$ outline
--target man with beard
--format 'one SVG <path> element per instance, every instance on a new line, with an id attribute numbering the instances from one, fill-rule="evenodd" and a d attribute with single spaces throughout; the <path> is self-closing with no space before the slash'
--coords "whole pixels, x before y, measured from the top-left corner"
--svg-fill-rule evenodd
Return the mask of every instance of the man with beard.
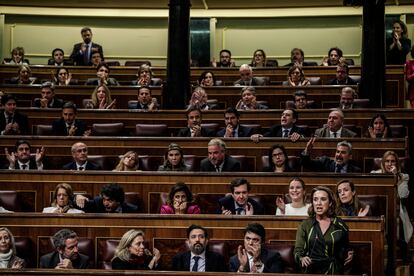
<path id="1" fill-rule="evenodd" d="M 241 125 L 240 124 L 240 114 L 237 109 L 234 108 L 234 107 L 230 107 L 226 109 L 224 116 L 226 128 L 224 128 L 217 132 L 217 136 L 220 137 L 224 137 L 226 138 L 231 137 L 235 138 L 242 137 L 249 137 L 254 133 L 254 129 Z"/>
<path id="2" fill-rule="evenodd" d="M 103 61 L 104 59 L 103 50 L 101 45 L 92 42 L 92 33 L 91 28 L 87 27 L 81 28 L 81 34 L 83 41 L 82 43 L 78 43 L 74 45 L 70 58 L 77 66 L 88 66 L 92 65 L 91 58 L 93 52 L 98 51 L 100 54 Z"/>
<path id="3" fill-rule="evenodd" d="M 208 157 L 202 160 L 200 164 L 200 171 L 213 172 L 226 172 L 241 171 L 241 165 L 239 161 L 232 157 L 226 154 L 226 145 L 223 140 L 217 138 L 213 138 L 208 144 Z"/>
<path id="4" fill-rule="evenodd" d="M 66 102 L 62 108 L 62 117 L 52 123 L 52 131 L 53 135 L 58 136 L 89 136 L 92 130 L 87 130 L 87 125 L 82 120 L 76 119 L 77 115 L 77 109 L 76 105 L 72 102 Z"/>
<path id="5" fill-rule="evenodd" d="M 138 213 L 138 207 L 134 205 L 125 202 L 125 194 L 123 188 L 119 185 L 114 183 L 110 183 L 102 187 L 100 195 L 91 200 L 86 197 L 82 195 L 75 195 L 75 202 L 77 207 L 88 213 Z"/>
<path id="6" fill-rule="evenodd" d="M 231 181 L 230 187 L 231 191 L 231 195 L 226 196 L 220 199 L 219 200 L 219 208 L 218 213 L 226 215 L 264 215 L 264 207 L 260 203 L 249 197 L 249 193 L 251 189 L 251 185 L 246 179 L 242 178 L 236 178 Z"/>
<path id="7" fill-rule="evenodd" d="M 177 137 L 211 137 L 215 136 L 215 132 L 207 128 L 201 126 L 202 120 L 202 112 L 199 108 L 195 107 L 190 107 L 186 112 L 187 123 L 187 127 L 185 128 L 180 129 L 178 133 L 177 132 Z"/>
<path id="8" fill-rule="evenodd" d="M 272 126 L 264 135 L 258 134 L 254 134 L 251 136 L 251 140 L 258 144 L 261 137 L 278 137 L 289 138 L 293 142 L 295 142 L 304 136 L 304 129 L 300 127 L 296 126 L 296 124 L 298 117 L 298 113 L 293 109 L 286 109 L 282 112 L 280 120 L 281 124 Z"/>
<path id="9" fill-rule="evenodd" d="M 235 62 L 231 57 L 231 51 L 226 49 L 222 49 L 220 52 L 220 61 L 217 63 L 214 57 L 212 63 L 213 68 L 214 67 L 236 67 Z"/>
<path id="10" fill-rule="evenodd" d="M 283 260 L 278 252 L 272 252 L 266 249 L 264 245 L 265 243 L 265 229 L 260 223 L 252 223 L 247 226 L 244 231 L 244 246 L 239 245 L 237 252 L 237 255 L 232 256 L 230 259 L 230 272 L 241 272 L 264 273 L 283 273 Z"/>
<path id="11" fill-rule="evenodd" d="M 356 137 L 357 135 L 356 133 L 344 127 L 343 128 L 344 120 L 344 113 L 339 109 L 333 109 L 329 114 L 328 116 L 327 123 L 324 127 L 320 128 L 315 131 L 315 136 L 318 137 L 333 138 L 352 137 Z"/>
<path id="12" fill-rule="evenodd" d="M 352 156 L 352 146 L 349 142 L 345 141 L 339 142 L 337 145 L 336 152 L 334 160 L 327 156 L 322 156 L 317 159 L 311 159 L 310 154 L 316 139 L 316 137 L 312 137 L 308 142 L 304 150 L 300 156 L 302 164 L 304 167 L 312 171 L 325 172 L 348 173 L 360 173 L 361 169 L 355 165 L 351 164 Z"/>
<path id="13" fill-rule="evenodd" d="M 224 257 L 218 253 L 212 252 L 207 250 L 208 240 L 208 233 L 206 229 L 199 225 L 192 224 L 187 230 L 187 239 L 186 241 L 190 251 L 179 253 L 173 257 L 172 262 L 172 266 L 174 271 L 181 271 L 204 272 L 227 272 L 228 270 L 226 265 L 224 261 Z"/>
<path id="14" fill-rule="evenodd" d="M 43 170 L 43 165 L 42 161 L 44 157 L 45 153 L 44 147 L 36 150 L 36 154 L 34 159 L 31 158 L 31 147 L 29 142 L 24 140 L 17 140 L 15 147 L 15 152 L 9 153 L 8 148 L 5 148 L 5 153 L 6 157 L 9 162 L 8 169 L 13 170 Z"/>
<path id="15" fill-rule="evenodd" d="M 78 246 L 78 238 L 77 234 L 73 231 L 69 229 L 63 229 L 54 234 L 52 238 L 53 244 L 55 251 L 51 253 L 45 255 L 40 258 L 40 268 L 70 269 L 86 269 L 90 267 L 89 260 L 89 256 L 84 255 L 79 253 Z"/>

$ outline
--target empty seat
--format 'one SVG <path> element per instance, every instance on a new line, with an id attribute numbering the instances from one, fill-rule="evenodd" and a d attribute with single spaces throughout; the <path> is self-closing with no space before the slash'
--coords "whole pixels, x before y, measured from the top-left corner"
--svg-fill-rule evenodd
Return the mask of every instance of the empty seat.
<path id="1" fill-rule="evenodd" d="M 120 62 L 118 61 L 105 61 L 105 63 L 109 66 L 120 66 Z"/>
<path id="2" fill-rule="evenodd" d="M 111 263 L 112 259 L 114 256 L 116 248 L 121 240 L 115 239 L 108 239 L 110 240 L 103 241 L 102 250 L 98 250 L 98 254 L 103 254 L 100 256 L 102 256 L 100 260 L 98 260 L 97 268 L 108 269 L 106 270 L 112 269 L 112 265 Z"/>
<path id="3" fill-rule="evenodd" d="M 369 99 L 354 99 L 354 104 L 355 104 L 360 108 L 368 108 L 369 106 L 369 101 L 370 103 Z"/>
<path id="4" fill-rule="evenodd" d="M 271 251 L 275 251 L 279 253 L 283 261 L 284 265 L 284 273 L 295 273 L 296 271 L 296 264 L 295 262 L 293 253 L 294 249 L 294 244 L 292 244 L 285 242 L 278 242 L 280 241 L 273 242 L 273 240 L 271 244 L 266 244 L 266 248 Z"/>
<path id="5" fill-rule="evenodd" d="M 253 133 L 260 133 L 261 129 L 261 125 L 259 124 L 240 124 L 241 126 L 251 128 L 253 129 Z"/>
<path id="6" fill-rule="evenodd" d="M 17 196 L 18 196 L 16 191 L 4 190 L 2 191 L 0 191 L 0 206 L 4 208 L 9 211 L 18 211 L 19 209 L 18 199 Z"/>
<path id="7" fill-rule="evenodd" d="M 168 126 L 165 124 L 136 124 L 135 130 L 135 134 L 136 136 L 153 137 L 162 137 L 169 136 L 168 133 Z"/>
<path id="8" fill-rule="evenodd" d="M 210 129 L 211 130 L 215 132 L 213 133 L 217 133 L 217 132 L 219 128 L 219 124 L 217 123 L 202 123 L 201 126 L 202 127 Z"/>
<path id="9" fill-rule="evenodd" d="M 162 164 L 163 164 L 163 157 L 159 156 L 140 155 L 138 156 L 139 160 L 139 168 L 144 171 L 157 171 L 159 166 Z"/>
<path id="10" fill-rule="evenodd" d="M 306 78 L 310 81 L 311 85 L 321 85 L 321 78 L 319 77 L 308 77 Z"/>
<path id="11" fill-rule="evenodd" d="M 21 258 L 25 260 L 26 266 L 26 268 L 35 268 L 36 266 L 33 256 L 35 256 L 36 252 L 34 245 L 32 241 L 29 237 L 23 237 L 15 236 L 14 239 L 15 239 L 16 255 Z"/>
<path id="12" fill-rule="evenodd" d="M 95 136 L 120 136 L 124 134 L 124 123 L 119 123 L 93 124 L 92 127 L 92 135 Z"/>
<path id="13" fill-rule="evenodd" d="M 349 77 L 357 83 L 360 83 L 361 79 L 361 76 L 355 75 L 349 75 Z"/>
<path id="14" fill-rule="evenodd" d="M 103 170 L 112 170 L 112 168 L 109 168 L 106 156 L 102 155 L 88 155 L 88 161 L 90 161 L 102 167 Z"/>
<path id="15" fill-rule="evenodd" d="M 252 169 L 247 167 L 247 157 L 244 155 L 231 155 L 231 157 L 232 157 L 240 162 L 241 166 L 241 171 L 255 171 L 253 170 Z"/>
<path id="16" fill-rule="evenodd" d="M 34 135 L 45 136 L 49 136 L 53 134 L 52 129 L 52 125 L 34 125 L 33 128 L 33 133 Z"/>
<path id="17" fill-rule="evenodd" d="M 133 205 L 138 207 L 138 210 L 143 210 L 141 200 L 138 192 L 125 192 L 125 202 Z"/>
<path id="18" fill-rule="evenodd" d="M 184 160 L 184 163 L 190 167 L 190 171 L 199 171 L 199 163 L 201 162 L 197 162 L 197 160 L 196 155 L 185 155 L 183 156 Z"/>
<path id="19" fill-rule="evenodd" d="M 406 136 L 407 134 L 407 130 L 406 126 L 402 125 L 390 125 L 392 132 L 392 136 L 395 138 L 402 138 Z"/>
<path id="20" fill-rule="evenodd" d="M 151 66 L 151 62 L 147 60 L 136 60 L 132 61 L 125 61 L 125 66 L 140 66 L 144 64 L 148 64 L 146 65 Z"/>

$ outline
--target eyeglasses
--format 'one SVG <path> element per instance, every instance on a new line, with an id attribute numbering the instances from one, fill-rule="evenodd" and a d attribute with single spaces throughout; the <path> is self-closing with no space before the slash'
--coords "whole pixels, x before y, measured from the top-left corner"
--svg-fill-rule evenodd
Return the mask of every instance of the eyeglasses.
<path id="1" fill-rule="evenodd" d="M 80 149 L 76 149 L 75 152 L 79 153 L 83 152 L 87 152 L 88 151 L 87 148 L 78 148 Z"/>

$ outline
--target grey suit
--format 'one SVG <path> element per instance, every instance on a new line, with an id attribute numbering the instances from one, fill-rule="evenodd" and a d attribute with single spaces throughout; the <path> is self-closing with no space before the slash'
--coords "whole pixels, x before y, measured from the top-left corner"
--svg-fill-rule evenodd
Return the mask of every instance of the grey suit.
<path id="1" fill-rule="evenodd" d="M 320 137 L 324 137 L 329 138 L 330 136 L 330 134 L 328 126 L 324 126 L 323 128 L 320 128 L 315 131 L 315 136 Z M 337 138 L 343 138 L 356 137 L 357 135 L 356 133 L 350 130 L 343 127 L 342 128 L 340 135 L 341 136 Z"/>

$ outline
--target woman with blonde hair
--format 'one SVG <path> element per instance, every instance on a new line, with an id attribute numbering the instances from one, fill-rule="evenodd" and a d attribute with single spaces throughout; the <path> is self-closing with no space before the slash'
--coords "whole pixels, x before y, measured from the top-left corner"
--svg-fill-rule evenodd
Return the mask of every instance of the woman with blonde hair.
<path id="1" fill-rule="evenodd" d="M 0 269 L 20 269 L 25 267 L 25 261 L 22 259 L 16 256 L 16 251 L 15 240 L 12 233 L 8 228 L 4 227 L 0 227 Z"/>
<path id="2" fill-rule="evenodd" d="M 51 203 L 51 207 L 46 207 L 43 209 L 43 213 L 84 213 L 84 211 L 74 208 L 73 202 L 74 196 L 72 188 L 69 184 L 65 183 L 61 183 L 57 185 L 53 194 L 53 202 Z"/>
<path id="3" fill-rule="evenodd" d="M 34 84 L 37 80 L 37 78 L 36 77 L 32 77 L 32 71 L 29 65 L 25 64 L 21 64 L 23 65 L 20 65 L 17 73 L 18 73 L 17 77 L 14 77 L 10 79 L 9 83 L 12 84 L 21 84 L 30 85 Z"/>
<path id="4" fill-rule="evenodd" d="M 116 249 L 114 256 L 112 260 L 112 269 L 123 270 L 151 270 L 157 267 L 161 255 L 158 249 L 154 248 L 152 253 L 147 249 L 145 247 L 144 236 L 144 232 L 141 230 L 131 229 L 124 234 L 121 239 Z"/>
<path id="5" fill-rule="evenodd" d="M 92 100 L 91 105 L 93 106 L 88 106 L 88 108 L 99 109 L 114 109 L 115 107 L 116 99 L 112 100 L 111 98 L 111 94 L 109 89 L 106 85 L 102 84 L 102 85 L 97 86 L 93 92 L 91 98 Z"/>
<path id="6" fill-rule="evenodd" d="M 397 185 L 398 195 L 400 199 L 408 198 L 410 192 L 408 185 L 409 179 L 409 175 L 401 172 L 401 166 L 400 161 L 397 154 L 393 151 L 386 151 L 383 156 L 381 162 L 381 169 L 371 171 L 371 173 L 375 173 L 392 174 L 396 177 L 397 181 Z M 413 227 L 406 208 L 400 201 L 400 207 L 399 214 L 403 228 L 403 233 L 404 237 L 399 237 L 407 243 L 410 241 L 413 234 Z"/>
<path id="7" fill-rule="evenodd" d="M 129 151 L 120 157 L 120 160 L 116 167 L 113 171 L 137 171 L 139 166 L 139 162 L 137 153 L 134 151 Z"/>
<path id="8" fill-rule="evenodd" d="M 208 99 L 208 95 L 205 90 L 205 89 L 200 86 L 196 86 L 198 87 L 195 87 L 191 96 L 191 97 L 188 108 L 197 108 L 201 110 L 209 110 L 213 108 L 207 103 Z"/>

